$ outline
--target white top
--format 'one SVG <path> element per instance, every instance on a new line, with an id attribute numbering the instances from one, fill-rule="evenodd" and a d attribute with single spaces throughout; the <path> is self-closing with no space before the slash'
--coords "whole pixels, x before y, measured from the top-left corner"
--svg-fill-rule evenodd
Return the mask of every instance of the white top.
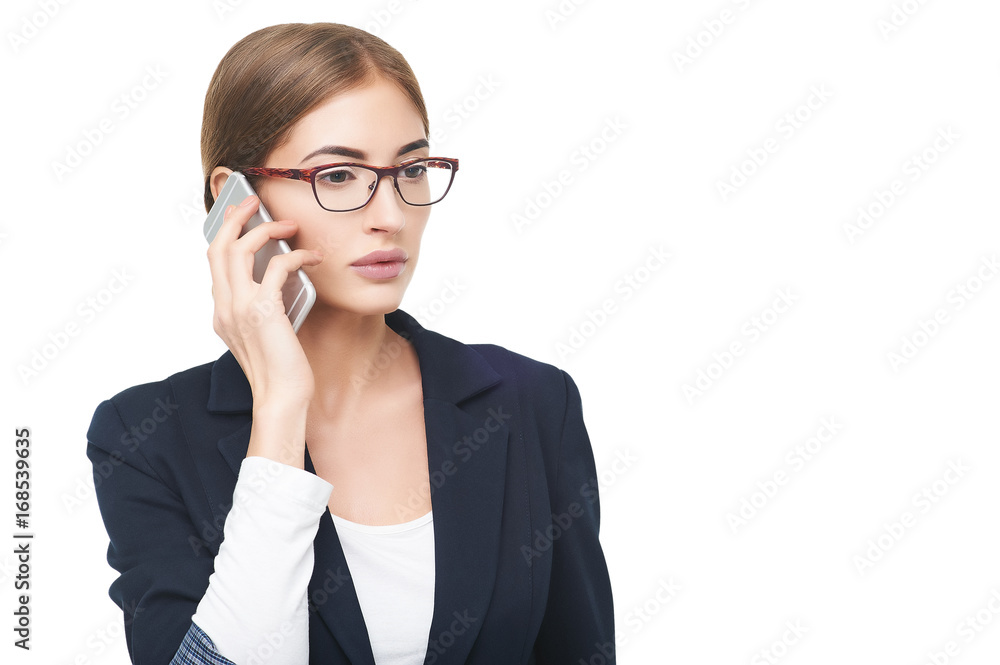
<path id="1" fill-rule="evenodd" d="M 377 665 L 420 665 L 424 662 L 433 613 L 435 578 L 434 537 L 432 511 L 414 520 L 399 524 L 379 526 L 357 524 L 331 513 L 357 593 Z"/>
<path id="2" fill-rule="evenodd" d="M 314 474 L 258 456 L 250 456 L 242 461 L 233 496 L 233 505 L 225 521 L 223 541 L 214 562 L 214 572 L 192 620 L 214 643 L 218 652 L 238 665 L 263 661 L 271 665 L 306 665 L 308 661 L 308 611 L 306 595 L 314 564 L 313 543 L 320 519 L 326 509 L 333 486 Z"/>
<path id="3" fill-rule="evenodd" d="M 239 665 L 262 661 L 270 665 L 307 665 L 309 659 L 307 590 L 314 563 L 313 545 L 320 518 L 324 515 L 334 486 L 313 473 L 253 455 L 242 461 L 233 497 L 233 504 L 224 526 L 224 535 L 207 588 L 191 620 L 209 636 L 219 653 Z M 407 523 L 384 526 L 361 525 L 333 516 L 362 610 L 377 665 L 406 665 L 423 663 L 433 610 L 434 560 L 432 517 L 430 513 Z"/>

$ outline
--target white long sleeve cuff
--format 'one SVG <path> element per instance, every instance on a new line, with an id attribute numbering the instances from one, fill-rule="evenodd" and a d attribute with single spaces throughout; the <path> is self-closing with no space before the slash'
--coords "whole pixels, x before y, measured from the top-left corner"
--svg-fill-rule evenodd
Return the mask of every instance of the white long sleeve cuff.
<path id="1" fill-rule="evenodd" d="M 259 662 L 271 665 L 304 665 L 308 663 L 308 626 L 307 589 L 314 565 L 313 545 L 320 518 L 325 512 L 333 486 L 312 473 L 261 457 L 253 456 L 243 459 L 235 488 L 232 507 L 226 519 L 223 538 L 206 591 L 192 619 L 214 642 L 220 654 L 240 665 Z"/>

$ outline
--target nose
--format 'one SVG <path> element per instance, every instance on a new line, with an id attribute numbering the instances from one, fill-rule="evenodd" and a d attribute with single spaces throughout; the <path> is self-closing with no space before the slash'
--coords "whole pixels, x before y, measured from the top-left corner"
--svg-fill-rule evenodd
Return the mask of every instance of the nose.
<path id="1" fill-rule="evenodd" d="M 392 176 L 384 175 L 373 183 L 374 193 L 364 209 L 366 213 L 365 223 L 369 231 L 383 231 L 393 234 L 398 233 L 405 224 L 405 218 L 404 211 L 408 206 L 401 198 L 395 188 Z M 382 185 L 382 181 L 387 179 L 390 181 Z"/>

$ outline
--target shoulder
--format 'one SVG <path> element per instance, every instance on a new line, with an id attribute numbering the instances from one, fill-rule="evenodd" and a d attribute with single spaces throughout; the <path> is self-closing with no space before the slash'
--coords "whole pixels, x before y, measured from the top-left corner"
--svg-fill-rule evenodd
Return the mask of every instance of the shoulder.
<path id="1" fill-rule="evenodd" d="M 97 405 L 87 433 L 88 441 L 110 452 L 130 447 L 130 443 L 137 439 L 145 440 L 176 418 L 181 409 L 200 402 L 202 406 L 207 402 L 211 380 L 212 369 L 217 360 L 186 369 L 157 380 L 131 386 L 103 400 Z"/>
<path id="2" fill-rule="evenodd" d="M 386 317 L 387 323 L 398 333 L 413 343 L 421 360 L 421 369 L 425 374 L 425 397 L 440 397 L 457 403 L 473 396 L 488 394 L 499 390 L 509 396 L 514 392 L 525 402 L 538 404 L 547 408 L 564 405 L 566 397 L 573 389 L 573 384 L 567 373 L 554 365 L 537 360 L 494 343 L 465 343 L 423 327 L 410 316 L 399 309 Z"/>
<path id="3" fill-rule="evenodd" d="M 499 345 L 487 343 L 478 343 L 467 345 L 484 358 L 501 376 L 518 384 L 519 389 L 535 393 L 535 392 L 565 391 L 567 381 L 572 381 L 567 373 L 554 365 L 521 354 Z"/>
<path id="4" fill-rule="evenodd" d="M 538 424 L 549 422 L 552 426 L 557 426 L 563 421 L 566 411 L 575 407 L 579 408 L 580 396 L 576 385 L 569 373 L 553 364 L 541 361 L 496 344 L 488 343 L 475 343 L 467 345 L 469 349 L 479 355 L 500 377 L 499 387 L 508 394 L 515 393 L 520 412 Z"/>

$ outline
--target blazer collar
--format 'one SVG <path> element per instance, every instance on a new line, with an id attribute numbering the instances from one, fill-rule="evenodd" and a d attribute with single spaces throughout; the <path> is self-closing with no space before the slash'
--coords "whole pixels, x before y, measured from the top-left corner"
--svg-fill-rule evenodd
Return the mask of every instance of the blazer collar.
<path id="1" fill-rule="evenodd" d="M 457 404 L 498 382 L 500 377 L 480 354 L 464 344 L 424 328 L 411 316 L 399 308 L 385 316 L 386 325 L 412 343 L 418 357 L 422 378 L 423 399 L 431 399 Z M 227 350 L 213 365 L 207 409 L 215 413 L 240 413 L 252 411 L 252 391 L 244 373 L 231 351 Z"/>
<path id="2" fill-rule="evenodd" d="M 435 563 L 434 607 L 427 660 L 442 665 L 465 663 L 490 604 L 499 566 L 504 489 L 506 480 L 508 426 L 501 422 L 487 434 L 481 409 L 463 410 L 458 404 L 500 382 L 501 376 L 473 348 L 421 327 L 410 315 L 398 310 L 386 315 L 386 324 L 413 343 L 421 368 L 429 470 L 458 469 L 443 484 L 432 483 L 431 497 L 434 516 Z M 308 587 L 309 602 L 316 611 L 311 616 L 310 631 L 317 630 L 324 624 L 353 665 L 374 665 L 363 614 L 333 520 L 324 513 L 315 538 L 314 572 Z M 213 366 L 208 410 L 220 413 L 252 412 L 252 395 L 246 378 L 231 352 L 226 352 Z M 251 425 L 249 417 L 236 430 L 218 440 L 218 448 L 236 477 L 248 447 Z M 471 457 L 461 453 L 455 442 L 474 439 L 477 443 L 485 433 L 488 437 Z M 429 650 L 445 632 L 455 639 L 445 653 Z M 452 633 L 457 616 L 477 619 L 457 637 Z M 306 450 L 306 471 L 315 472 Z"/>

